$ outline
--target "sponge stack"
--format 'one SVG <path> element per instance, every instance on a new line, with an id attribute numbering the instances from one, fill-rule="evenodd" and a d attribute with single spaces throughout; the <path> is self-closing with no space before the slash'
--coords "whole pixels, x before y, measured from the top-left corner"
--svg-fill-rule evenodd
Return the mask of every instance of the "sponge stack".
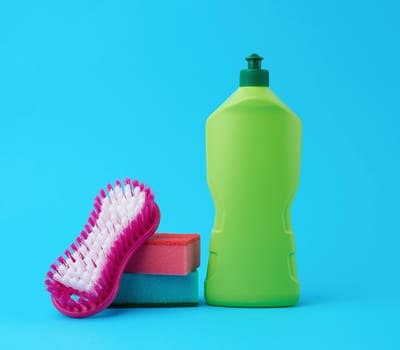
<path id="1" fill-rule="evenodd" d="M 198 274 L 196 269 L 200 264 L 200 236 L 196 234 L 157 233 L 148 239 L 127 264 L 121 282 L 119 292 L 112 305 L 114 307 L 157 306 L 185 306 L 198 304 Z"/>

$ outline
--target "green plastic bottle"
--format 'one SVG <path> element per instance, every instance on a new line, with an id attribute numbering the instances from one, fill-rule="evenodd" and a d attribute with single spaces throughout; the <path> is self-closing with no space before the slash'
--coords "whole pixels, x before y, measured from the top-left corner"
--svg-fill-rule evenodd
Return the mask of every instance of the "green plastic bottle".
<path id="1" fill-rule="evenodd" d="M 208 119 L 206 125 L 206 142 L 207 180 L 215 205 L 215 221 L 211 237 L 207 276 L 205 282 L 205 298 L 207 303 L 212 305 L 246 307 L 278 307 L 295 305 L 299 298 L 299 284 L 297 276 L 294 239 L 290 218 L 290 208 L 298 186 L 300 167 L 301 145 L 301 120 L 283 104 L 269 88 L 269 72 L 261 68 L 262 57 L 254 54 L 246 58 L 249 68 L 240 72 L 240 88 L 221 105 Z"/>

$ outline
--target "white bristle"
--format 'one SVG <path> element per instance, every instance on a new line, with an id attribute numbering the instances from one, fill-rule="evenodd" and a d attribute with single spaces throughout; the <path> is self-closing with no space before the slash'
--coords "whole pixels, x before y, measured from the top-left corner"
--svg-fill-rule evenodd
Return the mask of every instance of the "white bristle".
<path id="1" fill-rule="evenodd" d="M 65 259 L 65 264 L 60 263 L 57 267 L 58 273 L 54 273 L 54 279 L 68 287 L 84 292 L 94 292 L 94 288 L 107 261 L 107 257 L 111 250 L 113 244 L 118 237 L 143 208 L 145 201 L 146 193 L 136 186 L 133 191 L 129 183 L 122 188 L 116 185 L 114 189 L 109 190 L 107 196 L 101 200 L 101 210 L 92 231 L 76 251 L 71 253 L 72 259 L 69 257 Z"/>
<path id="2" fill-rule="evenodd" d="M 132 193 L 130 184 L 126 184 L 124 188 L 124 192 L 125 198 L 129 199 L 127 198 L 132 197 Z"/>

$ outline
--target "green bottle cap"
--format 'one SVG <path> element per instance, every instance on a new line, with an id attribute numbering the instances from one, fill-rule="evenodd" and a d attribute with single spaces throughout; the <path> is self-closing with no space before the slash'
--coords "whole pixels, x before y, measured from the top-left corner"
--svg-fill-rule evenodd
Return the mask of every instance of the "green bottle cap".
<path id="1" fill-rule="evenodd" d="M 252 54 L 246 58 L 248 65 L 248 69 L 242 70 L 240 72 L 240 87 L 247 86 L 264 86 L 269 87 L 269 74 L 268 70 L 261 69 L 261 62 L 264 58 L 256 54 Z"/>

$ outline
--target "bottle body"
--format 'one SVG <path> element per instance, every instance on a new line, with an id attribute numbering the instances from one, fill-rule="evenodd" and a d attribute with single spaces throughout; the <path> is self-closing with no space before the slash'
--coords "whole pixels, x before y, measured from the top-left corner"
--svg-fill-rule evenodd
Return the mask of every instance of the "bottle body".
<path id="1" fill-rule="evenodd" d="M 207 179 L 215 207 L 215 221 L 211 237 L 208 269 L 205 284 L 205 297 L 208 304 L 225 306 L 262 307 L 289 306 L 297 303 L 299 296 L 299 287 L 296 268 L 294 239 L 290 221 L 290 209 L 299 181 L 301 142 L 301 121 L 273 93 L 268 87 L 254 86 L 240 88 L 216 111 L 207 119 L 206 130 Z"/>

